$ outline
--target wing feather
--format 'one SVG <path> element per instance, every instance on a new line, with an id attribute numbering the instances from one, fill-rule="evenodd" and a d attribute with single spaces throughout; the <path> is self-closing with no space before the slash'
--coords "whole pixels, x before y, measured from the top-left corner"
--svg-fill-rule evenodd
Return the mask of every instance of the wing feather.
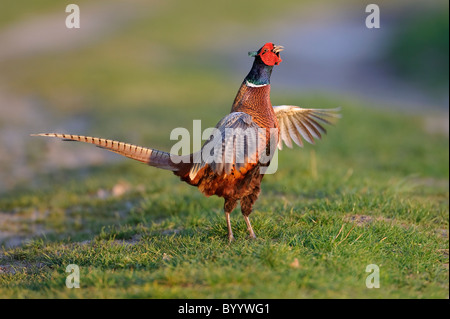
<path id="1" fill-rule="evenodd" d="M 221 120 L 216 126 L 216 130 L 206 142 L 196 156 L 197 161 L 190 170 L 189 176 L 191 180 L 195 179 L 199 171 L 207 165 L 217 174 L 230 174 L 233 169 L 239 170 L 247 165 L 247 163 L 256 163 L 259 159 L 266 146 L 260 132 L 260 128 L 249 114 L 242 112 L 232 112 Z"/>
<path id="2" fill-rule="evenodd" d="M 281 135 L 282 139 L 289 148 L 292 148 L 292 143 L 289 132 L 290 131 L 289 128 L 290 121 L 289 121 L 285 118 L 281 118 L 281 121 L 278 121 L 284 124 L 282 126 Z"/>
<path id="3" fill-rule="evenodd" d="M 323 127 L 323 124 L 333 125 L 342 116 L 338 113 L 341 108 L 329 109 L 307 109 L 289 105 L 273 106 L 278 121 L 280 130 L 280 137 L 278 147 L 281 151 L 283 141 L 288 147 L 292 148 L 292 140 L 301 147 L 303 146 L 302 138 L 313 145 L 316 139 L 321 139 L 323 134 L 327 134 L 327 130 Z"/>

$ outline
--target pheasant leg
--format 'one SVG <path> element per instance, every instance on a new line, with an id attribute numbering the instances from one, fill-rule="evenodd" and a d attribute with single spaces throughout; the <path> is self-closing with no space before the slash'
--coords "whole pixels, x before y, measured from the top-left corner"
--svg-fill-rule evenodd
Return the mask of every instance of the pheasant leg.
<path id="1" fill-rule="evenodd" d="M 232 231 L 230 217 L 230 213 L 228 212 L 225 213 L 227 223 L 228 233 L 228 239 L 230 243 L 234 240 L 233 232 Z"/>
<path id="2" fill-rule="evenodd" d="M 249 232 L 251 238 L 256 239 L 256 236 L 254 232 L 250 222 L 249 217 L 244 215 L 244 219 L 247 225 L 247 228 Z"/>

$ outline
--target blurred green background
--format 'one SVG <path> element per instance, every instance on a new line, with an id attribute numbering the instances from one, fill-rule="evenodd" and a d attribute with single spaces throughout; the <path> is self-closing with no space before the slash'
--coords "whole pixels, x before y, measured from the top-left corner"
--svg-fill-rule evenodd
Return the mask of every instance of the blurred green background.
<path id="1" fill-rule="evenodd" d="M 277 217 L 319 207 L 319 215 L 300 215 L 307 223 L 319 216 L 329 220 L 324 209 L 335 212 L 329 231 L 335 235 L 349 214 L 374 214 L 390 220 L 395 218 L 434 250 L 427 265 L 411 266 L 416 258 L 412 252 L 409 260 L 398 262 L 399 278 L 393 276 L 393 284 L 406 289 L 398 294 L 393 287 L 385 296 L 443 296 L 448 285 L 448 108 L 449 30 L 448 1 L 380 1 L 381 29 L 368 29 L 365 25 L 367 2 L 355 1 L 161 1 L 80 0 L 81 29 L 65 28 L 65 2 L 45 0 L 28 2 L 7 0 L 2 2 L 0 13 L 0 240 L 4 256 L 13 256 L 11 263 L 31 259 L 51 266 L 62 262 L 35 255 L 46 245 L 32 240 L 77 242 L 119 235 L 129 239 L 137 234 L 146 236 L 153 231 L 154 219 L 171 228 L 186 227 L 188 236 L 196 228 L 211 230 L 220 239 L 224 232 L 221 213 L 222 201 L 216 198 L 204 198 L 194 189 L 180 183 L 169 173 L 146 167 L 94 147 L 29 137 L 29 133 L 58 132 L 104 137 L 169 151 L 174 142 L 169 137 L 172 129 L 178 127 L 192 128 L 192 119 L 202 119 L 202 128 L 214 126 L 230 109 L 239 85 L 250 69 L 252 61 L 246 54 L 268 42 L 284 45 L 283 62 L 273 70 L 271 100 L 274 105 L 290 104 L 314 108 L 342 107 L 343 118 L 317 146 L 281 151 L 278 174 L 265 178 L 261 203 L 256 209 L 263 212 L 256 223 L 264 236 L 271 237 L 272 226 L 262 221 L 265 216 L 275 223 L 281 223 Z M 334 296 L 332 287 L 317 294 L 299 294 L 280 285 L 274 292 L 289 297 Z M 254 290 L 248 294 L 215 295 L 209 291 L 198 296 L 260 297 Z M 13 296 L 20 296 L 29 279 L 25 275 Z M 216 218 L 213 226 L 205 223 L 211 211 Z M 424 269 L 433 274 L 425 278 L 414 274 Z M 24 251 L 7 251 L 31 241 Z M 372 232 L 381 234 L 376 243 L 384 237 L 384 226 Z M 438 238 L 427 236 L 431 230 L 440 232 Z M 153 296 L 185 296 L 175 292 Z M 8 287 L 17 279 L 12 277 L 5 280 Z M 320 173 L 311 169 L 313 158 Z M 122 191 L 111 197 L 117 184 Z M 346 264 L 358 264 L 355 260 L 345 259 Z M 178 213 L 186 219 L 170 219 Z M 404 251 L 410 240 L 404 237 Z M 120 229 L 105 231 L 110 226 Z"/>
<path id="2" fill-rule="evenodd" d="M 191 127 L 193 119 L 202 119 L 205 127 L 215 125 L 228 111 L 240 82 L 248 71 L 251 61 L 245 54 L 269 41 L 285 45 L 284 62 L 274 71 L 272 97 L 273 104 L 293 103 L 286 96 L 354 99 L 364 107 L 379 106 L 419 113 L 425 117 L 430 130 L 441 131 L 448 135 L 448 122 L 439 115 L 448 113 L 448 5 L 444 0 L 428 4 L 406 1 L 383 2 L 381 6 L 381 29 L 365 28 L 365 4 L 355 1 L 330 2 L 292 1 L 227 2 L 133 1 L 125 4 L 119 1 L 80 1 L 82 28 L 69 30 L 65 28 L 65 6 L 54 1 L 37 1 L 27 5 L 12 1 L 4 1 L 0 15 L 0 91 L 1 169 L 0 190 L 4 191 L 29 180 L 39 171 L 60 166 L 76 167 L 117 159 L 112 156 L 87 149 L 75 160 L 69 148 L 53 149 L 43 151 L 43 143 L 26 137 L 31 132 L 60 131 L 104 136 L 167 149 L 173 143 L 169 139 L 170 130 L 175 127 Z"/>

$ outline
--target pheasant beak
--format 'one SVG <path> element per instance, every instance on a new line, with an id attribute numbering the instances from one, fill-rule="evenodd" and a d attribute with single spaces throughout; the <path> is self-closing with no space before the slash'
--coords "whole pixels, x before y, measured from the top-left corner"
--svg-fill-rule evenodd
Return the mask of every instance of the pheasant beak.
<path id="1" fill-rule="evenodd" d="M 275 45 L 273 50 L 272 50 L 275 54 L 279 54 L 280 52 L 284 50 L 284 47 L 280 45 Z"/>

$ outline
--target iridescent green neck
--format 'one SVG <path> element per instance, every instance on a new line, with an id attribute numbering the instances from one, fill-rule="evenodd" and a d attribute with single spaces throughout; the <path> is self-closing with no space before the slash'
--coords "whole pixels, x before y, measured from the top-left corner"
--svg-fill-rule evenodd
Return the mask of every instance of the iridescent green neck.
<path id="1" fill-rule="evenodd" d="M 273 66 L 268 66 L 262 62 L 260 58 L 256 57 L 252 67 L 248 75 L 246 76 L 245 81 L 247 81 L 250 85 L 259 86 L 270 84 L 270 78 L 273 68 Z"/>

